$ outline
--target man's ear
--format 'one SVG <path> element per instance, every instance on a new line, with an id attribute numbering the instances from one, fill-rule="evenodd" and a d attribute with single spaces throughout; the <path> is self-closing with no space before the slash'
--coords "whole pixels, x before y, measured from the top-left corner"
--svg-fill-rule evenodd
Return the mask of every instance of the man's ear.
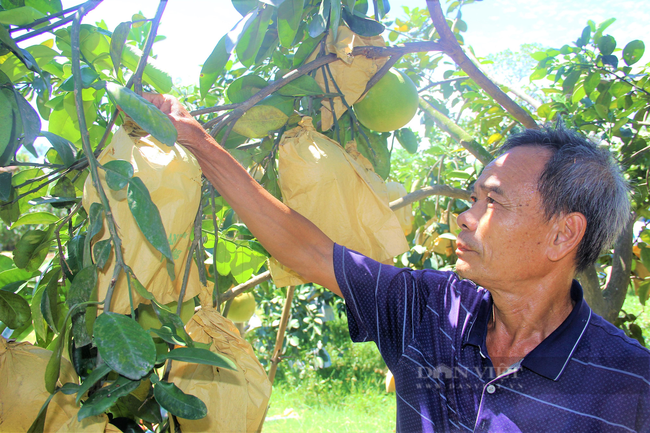
<path id="1" fill-rule="evenodd" d="M 548 252 L 548 258 L 552 261 L 558 261 L 564 258 L 568 255 L 576 250 L 585 233 L 587 224 L 586 217 L 582 214 L 578 212 L 573 212 L 559 217 L 555 220 L 553 237 L 552 241 L 549 245 Z"/>

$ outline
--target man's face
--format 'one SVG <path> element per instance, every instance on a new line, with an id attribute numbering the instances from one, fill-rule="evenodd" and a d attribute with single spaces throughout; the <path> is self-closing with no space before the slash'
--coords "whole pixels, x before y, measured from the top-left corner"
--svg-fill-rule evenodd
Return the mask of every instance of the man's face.
<path id="1" fill-rule="evenodd" d="M 456 270 L 459 275 L 489 289 L 532 281 L 548 272 L 548 266 L 552 263 L 545 257 L 550 235 L 550 223 L 546 222 L 537 187 L 539 176 L 552 153 L 541 147 L 524 146 L 515 148 L 501 156 L 486 167 L 475 183 L 472 198 L 473 206 L 458 217 L 458 223 L 462 230 L 458 237 L 456 252 L 458 256 Z"/>

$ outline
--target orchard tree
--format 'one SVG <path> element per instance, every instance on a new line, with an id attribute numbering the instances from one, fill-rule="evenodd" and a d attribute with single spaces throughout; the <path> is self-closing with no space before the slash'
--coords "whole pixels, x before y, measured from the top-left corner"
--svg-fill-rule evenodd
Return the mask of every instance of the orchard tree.
<path id="1" fill-rule="evenodd" d="M 490 59 L 477 59 L 462 38 L 468 29 L 461 12 L 474 0 L 448 2 L 444 12 L 439 1 L 429 0 L 418 8 L 406 9 L 407 18 L 388 21 L 389 0 L 351 0 L 231 0 L 242 18 L 216 45 L 203 64 L 198 86 L 175 88 L 169 75 L 155 66 L 154 45 L 167 1 L 162 1 L 153 19 L 137 15 L 110 30 L 102 21 L 94 25 L 84 22 L 85 15 L 102 1 L 91 0 L 64 11 L 57 1 L 2 0 L 0 14 L 0 217 L 10 229 L 22 232 L 11 257 L 1 257 L 0 327 L 7 338 L 23 340 L 34 334 L 35 345 L 52 350 L 44 380 L 49 393 L 76 394 L 80 418 L 107 413 L 136 429 L 168 430 L 177 418 L 201 418 L 208 411 L 204 403 L 176 387 L 168 378 L 172 362 L 193 362 L 235 369 L 229 360 L 193 341 L 183 329 L 181 311 L 188 278 L 183 275 L 169 275 L 184 280 L 175 312 L 168 310 L 142 284 L 125 258 L 121 235 L 107 195 L 122 191 L 144 237 L 172 267 L 174 261 L 155 201 L 126 161 L 101 164 L 97 159 L 118 127 L 133 121 L 163 144 L 174 145 L 175 130 L 163 114 L 139 96 L 143 90 L 176 94 L 211 134 L 273 195 L 282 198 L 277 179 L 277 150 L 283 133 L 296 126 L 302 117 L 311 116 L 320 131 L 342 145 L 352 140 L 382 178 L 402 182 L 410 193 L 390 204 L 394 210 L 413 205 L 413 231 L 408 237 L 411 249 L 395 260 L 400 267 L 454 269 L 455 215 L 468 208 L 469 188 L 510 131 L 537 127 L 547 122 L 562 122 L 601 140 L 620 161 L 631 184 L 634 215 L 612 251 L 605 253 L 597 265 L 580 276 L 589 305 L 610 321 L 619 321 L 629 334 L 643 340 L 630 315 L 618 316 L 631 280 L 643 304 L 649 295 L 650 233 L 645 227 L 648 209 L 648 112 L 650 100 L 647 66 L 637 65 L 644 52 L 643 41 L 628 41 L 620 49 L 606 30 L 613 20 L 598 24 L 590 21 L 576 41 L 559 48 L 540 49 L 531 55 L 537 63 L 528 89 L 492 77 L 485 69 Z M 234 297 L 255 288 L 264 298 L 265 323 L 280 322 L 277 336 L 266 327 L 258 329 L 258 351 L 274 372 L 283 352 L 303 353 L 322 337 L 324 326 L 318 310 L 331 300 L 312 284 L 280 290 L 274 287 L 264 264 L 268 254 L 205 179 L 184 269 L 196 262 L 201 282 L 211 288 L 212 306 L 227 315 Z M 348 55 L 386 60 L 360 94 L 366 94 L 393 68 L 407 75 L 418 86 L 421 127 L 380 133 L 360 124 L 353 108 L 359 97 L 349 101 L 331 69 L 340 56 L 327 52 L 327 40 L 348 29 L 363 38 L 387 35 L 387 45 L 355 46 Z M 146 332 L 136 321 L 143 311 L 131 301 L 130 314 L 115 314 L 113 292 L 119 277 L 129 280 L 129 292 L 148 300 L 160 324 Z M 64 350 L 82 383 L 63 383 L 58 379 Z M 346 112 L 324 130 L 320 106 L 330 107 L 341 103 Z M 100 200 L 87 211 L 80 203 L 86 177 Z M 98 287 L 98 278 L 111 254 L 115 259 L 114 274 L 107 287 Z M 111 237 L 91 247 L 91 241 L 105 222 Z M 31 428 L 42 432 L 49 398 Z M 290 304 L 296 291 L 299 310 L 289 321 Z M 30 46 L 31 38 L 46 33 L 52 38 Z M 168 343 L 157 351 L 151 335 Z M 631 231 L 636 221 L 642 228 L 637 238 Z M 43 155 L 35 140 L 49 143 Z M 147 403 L 131 398 L 137 390 Z M 161 419 L 161 406 L 172 416 Z M 108 193 L 99 177 L 107 178 Z"/>

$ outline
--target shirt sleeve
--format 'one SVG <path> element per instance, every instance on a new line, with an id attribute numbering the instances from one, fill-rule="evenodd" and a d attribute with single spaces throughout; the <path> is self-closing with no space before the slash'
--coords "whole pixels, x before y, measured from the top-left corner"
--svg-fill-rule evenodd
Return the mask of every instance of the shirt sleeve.
<path id="1" fill-rule="evenodd" d="M 345 300 L 348 314 L 348 324 L 352 340 L 356 342 L 375 341 L 389 368 L 398 362 L 406 347 L 414 336 L 415 330 L 426 313 L 430 295 L 447 287 L 452 279 L 457 277 L 453 273 L 430 270 L 422 271 L 400 268 L 380 263 L 356 252 L 339 245 L 334 245 L 334 269 L 338 284 Z"/>

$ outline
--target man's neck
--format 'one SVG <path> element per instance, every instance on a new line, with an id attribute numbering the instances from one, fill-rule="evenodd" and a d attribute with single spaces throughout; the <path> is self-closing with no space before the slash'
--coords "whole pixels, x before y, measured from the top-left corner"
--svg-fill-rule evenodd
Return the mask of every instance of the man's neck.
<path id="1" fill-rule="evenodd" d="M 561 325 L 574 308 L 570 293 L 572 278 L 564 278 L 531 283 L 523 283 L 518 288 L 511 290 L 490 290 L 493 300 L 493 309 L 487 332 L 486 343 L 489 355 L 499 375 L 508 367 L 524 357 Z"/>

